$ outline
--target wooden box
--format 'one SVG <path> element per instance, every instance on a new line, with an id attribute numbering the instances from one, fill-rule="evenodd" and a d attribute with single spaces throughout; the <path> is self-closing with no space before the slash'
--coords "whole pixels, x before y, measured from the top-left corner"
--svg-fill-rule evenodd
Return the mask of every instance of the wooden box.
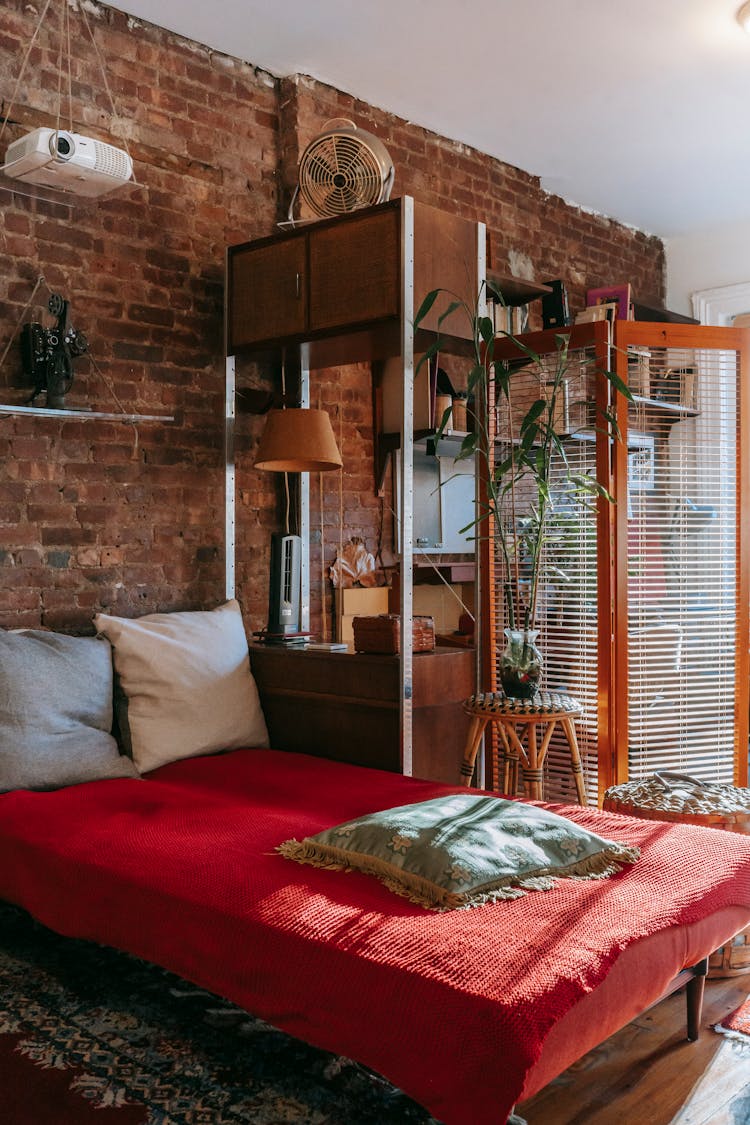
<path id="1" fill-rule="evenodd" d="M 352 646 L 354 642 L 353 629 L 353 620 L 359 616 L 370 616 L 388 612 L 390 588 L 386 586 L 368 588 L 352 587 L 338 587 L 334 592 L 336 612 L 336 640 Z"/>
<path id="2" fill-rule="evenodd" d="M 352 622 L 355 651 L 365 653 L 396 654 L 400 652 L 401 623 L 399 614 L 382 614 L 371 617 L 355 617 Z M 413 652 L 429 652 L 435 649 L 435 634 L 433 617 L 424 616 L 413 616 Z"/>

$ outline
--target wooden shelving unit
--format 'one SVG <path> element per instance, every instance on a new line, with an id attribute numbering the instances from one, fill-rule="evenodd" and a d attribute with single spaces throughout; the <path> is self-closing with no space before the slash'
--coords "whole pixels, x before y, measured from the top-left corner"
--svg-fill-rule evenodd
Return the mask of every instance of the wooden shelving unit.
<path id="1" fill-rule="evenodd" d="M 414 425 L 413 383 L 417 357 L 439 333 L 445 353 L 472 354 L 471 325 L 459 309 L 441 321 L 438 301 L 414 332 L 414 316 L 427 293 L 437 288 L 460 294 L 472 305 L 485 274 L 486 232 L 484 225 L 432 208 L 407 196 L 287 233 L 228 248 L 227 256 L 226 355 L 227 557 L 234 548 L 234 487 L 233 428 L 236 409 L 251 408 L 252 394 L 237 402 L 234 389 L 235 355 L 278 356 L 285 349 L 299 349 L 301 402 L 309 401 L 309 373 L 319 368 L 362 362 L 400 361 L 399 433 L 383 436 L 381 387 L 373 376 L 374 477 L 381 488 L 388 457 L 397 448 L 401 453 L 401 614 L 403 635 L 411 635 L 413 560 L 413 477 L 414 439 L 432 433 Z M 414 693 L 412 652 L 407 646 L 397 662 L 400 759 L 404 772 L 413 773 L 412 705 Z M 300 476 L 300 526 L 304 558 L 309 527 L 309 494 L 304 473 Z M 305 574 L 303 557 L 303 604 L 309 604 L 309 574 Z M 227 596 L 233 595 L 234 570 L 227 562 Z"/>

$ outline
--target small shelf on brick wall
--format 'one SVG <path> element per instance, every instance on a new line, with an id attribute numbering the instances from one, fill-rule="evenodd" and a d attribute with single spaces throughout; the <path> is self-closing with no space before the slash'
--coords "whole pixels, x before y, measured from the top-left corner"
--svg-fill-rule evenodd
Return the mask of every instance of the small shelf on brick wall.
<path id="1" fill-rule="evenodd" d="M 0 414 L 13 415 L 32 415 L 44 417 L 69 418 L 84 418 L 117 421 L 132 423 L 149 422 L 174 422 L 175 415 L 157 415 L 133 413 L 125 413 L 105 412 L 71 408 L 57 408 L 29 406 L 6 404 L 0 404 Z"/>
<path id="2" fill-rule="evenodd" d="M 674 416 L 672 420 L 677 421 L 681 418 L 700 416 L 700 411 L 693 407 L 677 402 L 651 398 L 634 394 L 631 401 L 637 405 L 641 405 L 646 411 L 663 414 L 667 419 L 669 415 Z"/>
<path id="3" fill-rule="evenodd" d="M 501 303 L 509 307 L 516 307 L 527 304 L 533 300 L 552 293 L 553 289 L 550 285 L 532 282 L 518 277 L 503 275 L 488 269 L 487 274 L 487 280 L 493 286 L 493 290 L 488 290 L 488 299 L 494 302 L 499 303 L 495 293 L 499 292 L 502 299 Z"/>

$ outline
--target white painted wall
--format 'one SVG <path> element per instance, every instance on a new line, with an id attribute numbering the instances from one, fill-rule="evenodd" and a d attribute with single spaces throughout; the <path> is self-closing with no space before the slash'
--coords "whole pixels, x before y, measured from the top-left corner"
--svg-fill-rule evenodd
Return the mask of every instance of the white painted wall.
<path id="1" fill-rule="evenodd" d="M 680 236 L 665 240 L 665 249 L 667 272 L 667 309 L 693 316 L 691 297 L 693 292 L 750 282 L 750 222 L 713 228 L 699 233 Z"/>

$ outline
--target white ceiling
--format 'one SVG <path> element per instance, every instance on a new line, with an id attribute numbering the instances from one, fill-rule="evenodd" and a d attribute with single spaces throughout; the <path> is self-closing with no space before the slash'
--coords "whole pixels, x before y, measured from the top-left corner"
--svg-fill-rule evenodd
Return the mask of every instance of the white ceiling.
<path id="1" fill-rule="evenodd" d="M 280 75 L 302 72 L 452 139 L 459 140 L 541 177 L 542 186 L 570 201 L 663 237 L 693 233 L 717 226 L 750 221 L 750 150 L 747 115 L 750 104 L 750 38 L 734 19 L 740 0 L 462 0 L 201 0 L 119 0 L 113 6 Z"/>

